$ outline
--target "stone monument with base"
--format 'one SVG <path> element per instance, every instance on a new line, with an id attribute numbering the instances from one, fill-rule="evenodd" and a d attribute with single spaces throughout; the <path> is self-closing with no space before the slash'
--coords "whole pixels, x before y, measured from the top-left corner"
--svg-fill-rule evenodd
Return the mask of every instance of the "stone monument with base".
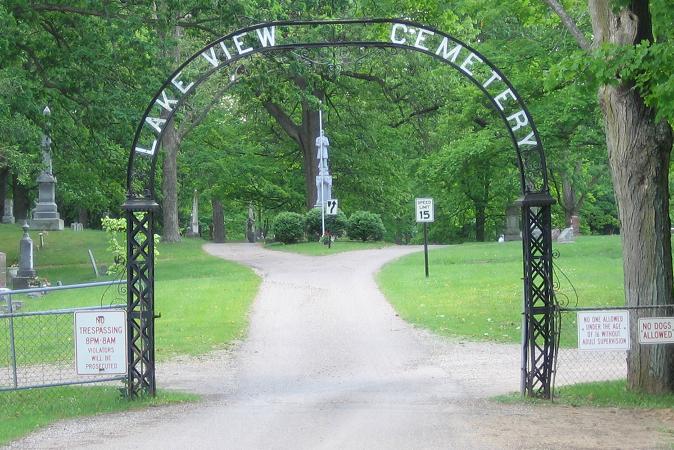
<path id="1" fill-rule="evenodd" d="M 37 206 L 32 210 L 32 219 L 29 224 L 33 229 L 59 231 L 64 229 L 64 223 L 58 212 L 55 200 L 55 195 L 56 179 L 53 175 L 52 170 L 51 147 L 51 140 L 49 134 L 49 123 L 47 120 L 46 132 L 43 136 L 41 145 L 43 160 L 43 169 L 37 179 L 39 189 Z M 49 108 L 45 107 L 43 114 L 48 119 L 50 112 Z"/>
<path id="2" fill-rule="evenodd" d="M 11 224 L 15 223 L 15 218 L 13 215 L 13 199 L 9 198 L 5 198 L 4 208 L 4 212 L 1 221 L 4 224 Z"/>
<path id="3" fill-rule="evenodd" d="M 521 220 L 521 207 L 516 205 L 512 205 L 506 209 L 506 228 L 504 237 L 506 241 L 514 241 L 522 239 L 521 234 L 520 224 Z"/>

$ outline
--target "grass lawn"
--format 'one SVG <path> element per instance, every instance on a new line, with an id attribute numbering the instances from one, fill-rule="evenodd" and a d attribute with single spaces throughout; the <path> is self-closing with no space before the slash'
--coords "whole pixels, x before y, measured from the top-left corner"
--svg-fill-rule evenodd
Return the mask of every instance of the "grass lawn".
<path id="1" fill-rule="evenodd" d="M 626 384 L 624 380 L 584 383 L 560 387 L 555 390 L 555 402 L 561 404 L 575 406 L 612 407 L 625 408 L 674 408 L 674 394 L 646 394 L 630 391 L 626 388 Z M 494 398 L 498 401 L 506 403 L 518 403 L 523 401 L 537 403 L 549 404 L 548 400 L 541 400 L 528 398 L 523 399 L 519 393 L 513 393 Z"/>
<path id="2" fill-rule="evenodd" d="M 357 250 L 374 249 L 383 248 L 394 244 L 381 241 L 375 242 L 367 242 L 344 240 L 337 240 L 331 244 L 331 248 L 319 242 L 305 242 L 293 244 L 274 243 L 266 244 L 265 248 L 272 250 L 277 250 L 295 253 L 312 256 L 320 256 Z"/>
<path id="3" fill-rule="evenodd" d="M 165 391 L 160 391 L 155 398 L 143 398 L 136 401 L 129 401 L 122 397 L 117 388 L 106 386 L 94 387 L 65 387 L 51 388 L 47 390 L 32 390 L 0 393 L 0 445 L 4 445 L 29 433 L 58 420 L 92 415 L 96 414 L 117 412 L 135 409 L 197 400 L 199 396 Z"/>
<path id="4" fill-rule="evenodd" d="M 185 239 L 178 244 L 160 244 L 155 270 L 155 310 L 162 315 L 156 322 L 156 346 L 157 358 L 161 360 L 177 354 L 200 354 L 221 346 L 234 339 L 241 337 L 247 325 L 247 312 L 261 280 L 250 269 L 209 255 L 200 249 L 205 241 L 198 239 Z M 76 233 L 68 229 L 61 232 L 51 232 L 47 235 L 45 248 L 36 252 L 35 263 L 39 278 L 47 278 L 53 285 L 57 280 L 67 284 L 78 282 L 97 281 L 88 259 L 87 249 L 91 247 L 99 264 L 110 264 L 113 258 L 106 249 L 106 237 L 103 232 L 90 230 Z M 117 303 L 126 303 L 126 294 L 120 292 L 117 287 L 105 287 L 49 293 L 39 298 L 16 297 L 24 303 L 22 311 L 45 310 Z M 21 230 L 16 226 L 4 225 L 0 227 L 0 250 L 5 249 L 13 257 L 11 250 L 21 235 Z M 36 241 L 34 231 L 30 236 Z M 112 277 L 101 277 L 98 281 Z"/>
<path id="5" fill-rule="evenodd" d="M 444 335 L 508 342 L 520 342 L 521 336 L 523 274 L 521 241 L 501 243 L 474 243 L 451 246 L 429 252 L 429 279 L 424 278 L 423 253 L 412 254 L 386 265 L 378 275 L 377 280 L 385 295 L 404 319 L 414 324 Z M 560 283 L 557 292 L 559 300 L 574 306 L 618 306 L 624 304 L 620 236 L 579 237 L 574 244 L 561 244 L 554 247 L 560 254 L 554 261 L 556 267 L 555 280 Z M 561 345 L 568 347 L 575 346 L 577 338 L 575 314 L 566 314 L 564 318 Z M 573 285 L 563 276 L 562 271 Z"/>

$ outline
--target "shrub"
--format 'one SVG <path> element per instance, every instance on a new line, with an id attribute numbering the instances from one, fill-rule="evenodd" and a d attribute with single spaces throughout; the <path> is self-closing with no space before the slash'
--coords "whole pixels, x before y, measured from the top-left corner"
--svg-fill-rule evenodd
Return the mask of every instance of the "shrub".
<path id="1" fill-rule="evenodd" d="M 381 217 L 377 214 L 366 211 L 357 211 L 352 214 L 348 221 L 347 230 L 348 235 L 351 239 L 364 241 L 370 240 L 377 241 L 382 240 L 385 230 Z"/>
<path id="2" fill-rule="evenodd" d="M 308 239 L 314 241 L 318 241 L 321 236 L 322 227 L 321 224 L 321 208 L 313 208 L 306 213 L 305 218 L 305 229 Z M 346 216 L 342 211 L 338 211 L 338 215 L 325 215 L 325 231 L 331 235 L 337 237 L 342 236 L 346 230 L 348 222 Z"/>
<path id="3" fill-rule="evenodd" d="M 272 229 L 275 236 L 275 240 L 281 242 L 288 244 L 297 242 L 303 238 L 304 232 L 304 219 L 302 215 L 292 212 L 282 212 L 275 217 Z"/>

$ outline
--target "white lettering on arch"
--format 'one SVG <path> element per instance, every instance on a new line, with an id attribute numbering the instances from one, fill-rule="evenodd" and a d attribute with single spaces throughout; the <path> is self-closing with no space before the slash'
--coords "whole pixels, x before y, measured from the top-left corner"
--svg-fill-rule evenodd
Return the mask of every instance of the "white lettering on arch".
<path id="1" fill-rule="evenodd" d="M 393 43 L 400 44 L 405 44 L 407 40 L 403 37 L 404 38 L 397 38 L 396 35 L 397 31 L 401 29 L 402 33 L 407 33 L 408 29 L 407 28 L 404 24 L 394 23 L 392 27 L 391 35 L 390 39 Z"/>
<path id="2" fill-rule="evenodd" d="M 148 149 L 136 146 L 135 148 L 135 152 L 151 156 L 153 156 L 156 150 L 157 144 L 158 143 L 156 139 L 155 139 L 152 144 L 151 149 Z"/>
<path id="3" fill-rule="evenodd" d="M 217 67 L 220 63 L 220 61 L 216 56 L 214 47 L 211 46 L 203 52 L 202 51 L 201 56 L 205 58 L 213 67 Z"/>
<path id="4" fill-rule="evenodd" d="M 430 31 L 421 28 L 418 29 L 418 34 L 416 40 L 413 46 L 422 50 L 428 51 L 428 48 L 422 45 L 428 36 L 430 36 L 434 35 L 434 33 Z"/>
<path id="5" fill-rule="evenodd" d="M 482 63 L 483 61 L 482 59 L 475 54 L 471 52 L 469 54 L 459 68 L 467 74 L 471 76 L 473 75 L 470 69 L 471 67 L 476 61 Z"/>
<path id="6" fill-rule="evenodd" d="M 494 96 L 494 100 L 498 106 L 501 111 L 505 110 L 503 105 L 502 105 L 501 101 L 505 101 L 508 97 L 512 98 L 513 100 L 517 100 L 517 99 L 514 94 L 510 88 L 507 89 L 495 97 Z"/>
<path id="7" fill-rule="evenodd" d="M 162 131 L 162 127 L 166 122 L 166 120 L 161 118 L 148 117 L 147 116 L 145 120 L 148 125 L 149 125 L 159 133 L 163 132 Z"/>
<path id="8" fill-rule="evenodd" d="M 453 63 L 455 63 L 460 51 L 463 47 L 459 44 L 457 44 L 450 50 L 448 49 L 449 43 L 449 39 L 445 36 L 434 54 L 441 56 L 443 59 L 451 61 Z"/>
<path id="9" fill-rule="evenodd" d="M 177 104 L 179 100 L 168 98 L 168 97 L 166 93 L 166 90 L 165 90 L 161 92 L 161 99 L 159 98 L 158 97 L 155 103 L 162 107 L 165 110 L 169 112 L 173 111 L 173 105 Z"/>
<path id="10" fill-rule="evenodd" d="M 520 111 L 507 117 L 508 122 L 515 121 L 514 127 L 513 125 L 511 129 L 514 132 L 524 126 L 527 126 L 529 123 L 527 116 L 524 110 L 520 110 Z"/>
<path id="11" fill-rule="evenodd" d="M 172 83 L 181 93 L 186 94 L 194 85 L 194 83 L 189 83 L 186 87 L 184 82 L 177 79 L 181 76 L 181 73 L 179 73 L 171 80 Z"/>
<path id="12" fill-rule="evenodd" d="M 257 29 L 256 32 L 258 36 L 260 42 L 263 47 L 274 46 L 275 44 L 275 26 L 270 27 L 265 27 L 261 29 Z"/>
<path id="13" fill-rule="evenodd" d="M 240 40 L 246 35 L 244 34 L 240 34 L 233 36 L 233 40 L 237 49 L 238 54 L 241 55 L 251 52 L 254 49 L 251 47 L 244 47 L 244 43 Z"/>
<path id="14" fill-rule="evenodd" d="M 518 147 L 521 147 L 525 145 L 532 146 L 537 146 L 538 144 L 537 140 L 533 131 L 531 131 L 525 138 L 519 141 L 518 142 Z"/>

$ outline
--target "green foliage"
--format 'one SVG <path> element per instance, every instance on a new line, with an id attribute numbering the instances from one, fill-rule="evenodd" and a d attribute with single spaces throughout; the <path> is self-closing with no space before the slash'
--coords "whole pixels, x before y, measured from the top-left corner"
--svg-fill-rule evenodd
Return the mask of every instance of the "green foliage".
<path id="1" fill-rule="evenodd" d="M 350 238 L 356 240 L 360 240 L 364 242 L 368 240 L 377 241 L 382 240 L 385 232 L 386 231 L 381 218 L 380 215 L 367 211 L 355 211 L 349 218 L 347 226 L 347 233 Z"/>
<path id="2" fill-rule="evenodd" d="M 305 214 L 305 228 L 307 239 L 313 241 L 317 241 L 321 236 L 322 231 L 321 210 L 320 208 L 313 208 Z M 335 237 L 340 237 L 344 235 L 348 223 L 346 215 L 340 210 L 336 215 L 325 215 L 325 233 Z"/>
<path id="3" fill-rule="evenodd" d="M 275 218 L 272 227 L 273 234 L 276 241 L 288 244 L 300 241 L 304 235 L 304 217 L 298 213 L 292 212 L 281 212 Z"/>
<path id="4" fill-rule="evenodd" d="M 101 220 L 103 229 L 108 237 L 108 245 L 107 250 L 112 253 L 114 263 L 108 269 L 108 274 L 111 275 L 122 273 L 126 268 L 126 240 L 127 222 L 125 218 L 111 218 L 106 216 Z M 160 240 L 160 235 L 154 233 L 154 251 L 155 259 L 159 254 L 158 247 Z M 144 235 L 139 235 L 138 239 L 141 244 L 145 241 Z M 119 242 L 120 236 L 124 244 Z"/>

